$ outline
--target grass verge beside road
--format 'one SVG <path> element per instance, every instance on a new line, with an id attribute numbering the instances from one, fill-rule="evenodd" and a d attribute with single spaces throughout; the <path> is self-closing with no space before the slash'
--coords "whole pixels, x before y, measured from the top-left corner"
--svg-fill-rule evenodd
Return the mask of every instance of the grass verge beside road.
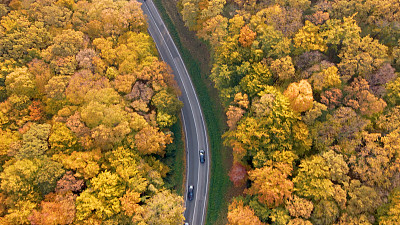
<path id="1" fill-rule="evenodd" d="M 190 75 L 200 102 L 207 125 L 211 150 L 211 172 L 208 207 L 206 224 L 220 224 L 224 219 L 220 218 L 226 218 L 228 202 L 227 194 L 231 184 L 228 177 L 229 163 L 226 163 L 229 159 L 230 152 L 223 146 L 221 136 L 226 128 L 223 110 L 220 104 L 216 99 L 218 96 L 210 90 L 209 86 L 207 86 L 207 76 L 202 76 L 199 62 L 191 55 L 189 50 L 182 45 L 180 38 L 174 24 L 164 8 L 161 0 L 153 0 L 161 15 L 173 39 L 179 50 Z M 170 4 L 174 4 L 175 2 L 171 0 Z"/>
<path id="2" fill-rule="evenodd" d="M 178 194 L 183 195 L 183 191 L 184 173 L 184 169 L 185 165 L 183 164 L 185 151 L 184 146 L 184 141 L 182 133 L 181 121 L 179 117 L 178 120 L 170 129 L 174 134 L 174 142 L 168 145 L 166 151 L 166 157 L 162 159 L 164 163 L 171 169 L 167 176 L 165 180 L 165 184 L 166 188 L 176 190 Z"/>

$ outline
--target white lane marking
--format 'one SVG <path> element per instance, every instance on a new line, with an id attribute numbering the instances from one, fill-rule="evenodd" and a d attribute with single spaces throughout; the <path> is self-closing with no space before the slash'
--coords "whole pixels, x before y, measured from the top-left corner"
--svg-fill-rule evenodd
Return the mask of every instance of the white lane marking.
<path id="1" fill-rule="evenodd" d="M 200 113 L 202 124 L 204 137 L 205 137 L 206 147 L 208 155 L 207 160 L 207 173 L 206 192 L 206 196 L 208 196 L 208 192 L 209 174 L 209 165 L 210 167 L 209 160 L 210 154 L 209 149 L 208 138 L 205 127 L 204 120 L 201 108 L 196 94 L 195 95 L 196 103 L 197 103 L 199 110 L 200 108 Z M 204 220 L 205 209 L 206 207 L 205 206 L 208 201 L 208 197 L 206 197 L 204 203 L 202 215 L 202 221 L 201 225 L 203 224 Z M 175 44 L 173 42 L 173 45 L 175 49 L 179 56 L 179 59 L 181 59 L 181 57 L 180 53 L 177 48 Z M 189 76 L 189 83 L 194 93 L 195 93 L 193 85 Z M 183 66 L 187 75 L 188 74 L 187 69 L 184 63 L 182 61 Z M 157 12 L 158 12 L 153 2 L 151 0 L 150 2 L 153 6 Z M 173 40 L 169 33 L 169 32 L 166 28 L 167 32 L 167 33 L 170 39 Z M 163 20 L 162 20 L 160 16 L 160 19 L 165 28 L 166 27 Z M 160 15 L 158 14 L 157 14 L 158 16 Z"/>
<path id="2" fill-rule="evenodd" d="M 162 35 L 162 33 L 157 25 L 156 21 L 150 9 L 147 4 L 143 4 L 148 8 L 149 14 L 153 19 L 153 21 L 156 27 L 160 34 L 161 38 L 165 44 L 168 51 L 171 56 L 172 59 L 174 64 L 178 71 L 177 71 L 179 74 L 179 70 L 174 60 L 175 60 L 172 54 L 167 45 L 166 41 Z M 188 99 L 189 103 L 192 113 L 194 121 L 196 131 L 197 141 L 197 145 L 199 149 L 199 141 L 197 125 L 196 120 L 194 116 L 194 111 L 189 97 Z M 197 203 L 197 196 L 195 195 L 196 200 L 195 203 L 193 217 L 191 218 L 194 218 L 196 213 Z M 197 183 L 196 187 L 198 191 L 198 187 L 199 183 L 198 181 L 199 179 L 200 168 L 199 170 L 200 165 L 199 163 L 198 168 L 198 172 Z M 201 106 L 200 108 L 196 94 L 194 94 L 197 104 L 200 110 L 200 114 L 202 119 Z M 186 73 L 188 74 L 187 70 L 183 62 L 180 57 L 181 57 L 178 50 L 177 52 L 178 54 Z M 178 76 L 180 79 L 182 83 L 186 93 L 188 93 L 185 84 L 180 76 Z M 193 92 L 195 93 L 189 76 L 189 83 L 191 86 Z M 207 194 L 208 183 L 208 179 L 207 178 L 206 193 Z M 166 29 L 168 36 L 172 39 L 167 29 Z M 177 50 L 177 49 L 174 43 L 172 42 L 175 49 Z M 203 130 L 204 128 L 204 122 L 202 121 Z M 204 205 L 203 208 L 203 216 L 201 217 L 204 217 Z M 165 25 L 162 19 L 161 20 L 162 23 L 165 27 Z M 208 144 L 207 147 L 207 152 L 209 152 L 208 149 Z M 155 9 L 156 11 L 157 11 L 157 15 L 159 15 L 157 10 Z M 207 158 L 208 162 L 210 161 Z M 207 169 L 207 173 L 208 175 L 208 171 Z M 155 8 L 154 6 L 152 7 Z M 204 130 L 203 133 L 205 132 Z"/>

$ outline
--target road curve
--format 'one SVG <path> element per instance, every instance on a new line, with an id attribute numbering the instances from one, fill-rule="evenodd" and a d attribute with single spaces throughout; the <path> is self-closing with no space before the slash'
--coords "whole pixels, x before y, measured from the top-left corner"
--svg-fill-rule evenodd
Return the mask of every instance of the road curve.
<path id="1" fill-rule="evenodd" d="M 186 176 L 186 190 L 190 184 L 194 186 L 194 197 L 192 201 L 188 201 L 186 191 L 185 194 L 185 203 L 186 209 L 184 214 L 185 218 L 185 222 L 187 222 L 191 225 L 201 225 L 205 224 L 206 213 L 207 209 L 209 180 L 210 168 L 210 154 L 206 127 L 201 108 L 194 88 L 189 75 L 177 48 L 172 39 L 152 0 L 139 0 L 142 4 L 142 9 L 147 18 L 148 26 L 148 30 L 155 42 L 159 53 L 163 61 L 170 65 L 180 88 L 182 92 L 180 99 L 184 104 L 181 112 L 185 134 L 186 150 L 187 155 Z M 199 149 L 204 149 L 206 153 L 206 158 L 205 163 L 200 163 L 199 158 Z"/>

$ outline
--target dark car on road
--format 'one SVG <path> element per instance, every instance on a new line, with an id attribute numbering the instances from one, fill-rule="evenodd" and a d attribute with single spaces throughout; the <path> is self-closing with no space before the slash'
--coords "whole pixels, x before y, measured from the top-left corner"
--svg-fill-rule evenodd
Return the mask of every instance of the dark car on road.
<path id="1" fill-rule="evenodd" d="M 188 189 L 188 197 L 189 201 L 193 200 L 193 196 L 194 194 L 193 191 L 194 193 L 194 189 L 193 185 L 190 185 Z"/>
<path id="2" fill-rule="evenodd" d="M 204 150 L 200 150 L 199 153 L 200 158 L 200 162 L 203 163 L 205 162 L 205 151 Z"/>

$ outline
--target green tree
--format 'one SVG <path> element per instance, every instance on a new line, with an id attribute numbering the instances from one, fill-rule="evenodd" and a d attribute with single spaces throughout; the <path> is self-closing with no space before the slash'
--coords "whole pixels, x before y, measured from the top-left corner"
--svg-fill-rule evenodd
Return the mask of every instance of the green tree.
<path id="1" fill-rule="evenodd" d="M 75 58 L 75 56 L 68 56 L 64 57 L 57 57 L 53 60 L 50 62 L 50 66 L 54 71 L 56 74 L 65 75 L 72 75 L 75 71 L 77 67 L 77 62 Z"/>
<path id="2" fill-rule="evenodd" d="M 161 111 L 162 112 L 157 112 L 157 116 L 156 120 L 158 125 L 162 128 L 169 127 L 176 123 L 177 121 L 177 117 L 173 115 L 168 114 Z"/>
<path id="3" fill-rule="evenodd" d="M 337 183 L 344 184 L 348 182 L 349 180 L 348 174 L 350 170 L 348 165 L 343 155 L 337 153 L 331 149 L 331 150 L 328 151 L 323 153 L 322 156 L 326 163 L 329 167 L 330 174 L 329 176 L 332 181 Z"/>
<path id="4" fill-rule="evenodd" d="M 201 25 L 203 22 L 201 21 L 204 21 L 208 19 L 216 16 L 222 13 L 223 11 L 223 9 L 226 3 L 226 0 L 216 0 L 212 1 L 201 1 L 199 2 L 199 6 L 202 8 L 200 16 L 198 23 Z M 203 9 L 203 4 L 204 4 L 204 8 Z"/>
<path id="5" fill-rule="evenodd" d="M 363 214 L 356 216 L 350 216 L 349 214 L 345 213 L 343 213 L 339 219 L 339 224 L 350 225 L 356 224 L 363 225 L 372 225 L 372 223 L 370 223 L 368 218 L 367 215 Z"/>
<path id="6" fill-rule="evenodd" d="M 94 146 L 104 150 L 109 150 L 113 148 L 114 146 L 118 146 L 125 138 L 131 131 L 130 126 L 129 128 L 129 123 L 125 121 L 111 128 L 102 124 L 92 129 L 91 137 L 93 138 L 93 142 Z"/>
<path id="7" fill-rule="evenodd" d="M 4 16 L 8 13 L 9 10 L 6 5 L 2 3 L 1 5 L 0 3 L 0 18 Z"/>
<path id="8" fill-rule="evenodd" d="M 108 105 L 115 104 L 117 104 L 121 102 L 121 98 L 119 94 L 112 88 L 105 88 L 101 89 L 93 89 L 88 91 L 85 96 L 84 101 L 87 103 L 93 101 Z"/>

